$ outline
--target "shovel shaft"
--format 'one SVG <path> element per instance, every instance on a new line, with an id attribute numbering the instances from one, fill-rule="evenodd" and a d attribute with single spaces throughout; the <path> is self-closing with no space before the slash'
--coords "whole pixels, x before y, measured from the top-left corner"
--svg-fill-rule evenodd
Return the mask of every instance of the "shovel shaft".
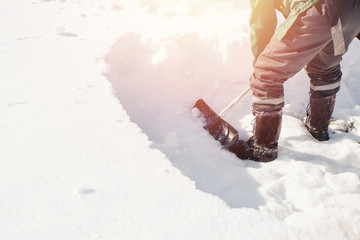
<path id="1" fill-rule="evenodd" d="M 230 112 L 235 105 L 249 93 L 250 89 L 250 87 L 248 88 L 234 99 L 234 100 L 219 113 L 219 115 L 221 118 L 225 116 L 228 112 Z"/>

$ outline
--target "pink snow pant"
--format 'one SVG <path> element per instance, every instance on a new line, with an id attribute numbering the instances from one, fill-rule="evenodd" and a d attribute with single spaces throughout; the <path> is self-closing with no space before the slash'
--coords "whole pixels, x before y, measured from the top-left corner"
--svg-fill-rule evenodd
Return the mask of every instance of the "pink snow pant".
<path id="1" fill-rule="evenodd" d="M 276 111 L 281 109 L 284 105 L 284 92 L 283 85 L 286 80 L 294 75 L 304 67 L 310 79 L 310 92 L 313 97 L 319 98 L 334 95 L 340 90 L 341 74 L 340 63 L 342 59 L 342 55 L 346 52 L 350 43 L 360 33 L 360 0 L 325 0 L 318 3 L 299 16 L 283 38 L 279 40 L 274 36 L 257 60 L 254 67 L 254 72 L 250 80 L 250 85 L 253 92 L 253 109 L 257 111 Z M 337 17 L 341 19 L 344 50 L 341 54 L 335 55 L 334 50 L 337 46 L 334 46 L 333 36 L 331 30 L 331 21 Z M 335 8 L 327 2 L 337 1 L 338 8 Z"/>

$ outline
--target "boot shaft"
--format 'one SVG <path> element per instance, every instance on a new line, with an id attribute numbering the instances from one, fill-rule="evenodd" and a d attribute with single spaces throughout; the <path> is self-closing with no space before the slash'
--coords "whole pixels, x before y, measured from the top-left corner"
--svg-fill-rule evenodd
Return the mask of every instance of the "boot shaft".
<path id="1" fill-rule="evenodd" d="M 278 145 L 278 141 L 280 133 L 282 120 L 282 110 L 271 112 L 260 112 L 254 111 L 255 119 L 255 123 L 253 131 L 253 141 L 254 139 L 253 152 L 254 158 L 258 161 L 264 162 L 268 162 L 273 160 L 277 157 Z"/>
<path id="2" fill-rule="evenodd" d="M 335 96 L 330 96 L 323 98 L 315 98 L 310 95 L 310 99 L 307 111 L 307 114 L 305 124 L 308 130 L 312 135 L 316 139 L 320 141 L 326 141 L 329 139 L 328 128 L 332 114 L 334 109 L 336 98 Z"/>
<path id="3" fill-rule="evenodd" d="M 282 118 L 282 110 L 278 110 L 280 111 L 268 112 L 264 112 L 254 111 L 253 113 L 255 116 L 255 123 L 253 131 L 254 136 L 253 136 L 255 144 L 256 145 L 262 146 L 270 148 L 276 146 L 277 146 L 278 139 L 280 134 Z"/>
<path id="4" fill-rule="evenodd" d="M 308 121 L 311 127 L 316 129 L 319 131 L 327 131 L 334 108 L 336 99 L 336 97 L 335 96 L 331 96 L 323 98 L 315 98 L 311 96 L 310 97 L 309 106 L 307 111 L 307 115 Z"/>

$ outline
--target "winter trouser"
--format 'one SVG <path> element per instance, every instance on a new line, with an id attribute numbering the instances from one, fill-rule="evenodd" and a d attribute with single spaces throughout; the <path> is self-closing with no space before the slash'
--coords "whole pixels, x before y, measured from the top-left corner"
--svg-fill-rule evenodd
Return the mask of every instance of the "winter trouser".
<path id="1" fill-rule="evenodd" d="M 275 111 L 281 109 L 284 105 L 284 94 L 283 85 L 286 80 L 294 75 L 304 67 L 311 80 L 311 90 L 312 95 L 320 98 L 335 95 L 340 87 L 341 76 L 340 63 L 342 56 L 347 50 L 350 43 L 360 33 L 360 0 L 325 0 L 319 2 L 315 5 L 299 16 L 283 38 L 279 40 L 274 36 L 257 60 L 254 67 L 254 72 L 250 80 L 253 93 L 253 107 L 255 111 Z M 340 15 L 343 36 L 344 50 L 341 54 L 336 55 L 334 43 L 331 26 L 333 19 Z M 337 7 L 327 4 L 333 1 L 337 1 Z"/>

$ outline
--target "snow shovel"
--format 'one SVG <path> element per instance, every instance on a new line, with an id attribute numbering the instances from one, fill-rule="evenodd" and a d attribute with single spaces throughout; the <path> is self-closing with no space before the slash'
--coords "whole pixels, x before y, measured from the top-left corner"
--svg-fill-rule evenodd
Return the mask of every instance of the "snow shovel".
<path id="1" fill-rule="evenodd" d="M 222 119 L 227 113 L 231 111 L 236 104 L 247 95 L 251 88 L 247 88 L 244 92 L 239 95 L 227 106 L 226 106 L 224 110 L 217 114 L 207 105 L 203 99 L 200 99 L 195 103 L 194 108 L 197 108 L 205 119 L 205 123 L 204 129 L 206 129 L 215 139 L 219 141 L 224 148 L 230 148 L 238 139 L 238 131 L 226 121 Z"/>

